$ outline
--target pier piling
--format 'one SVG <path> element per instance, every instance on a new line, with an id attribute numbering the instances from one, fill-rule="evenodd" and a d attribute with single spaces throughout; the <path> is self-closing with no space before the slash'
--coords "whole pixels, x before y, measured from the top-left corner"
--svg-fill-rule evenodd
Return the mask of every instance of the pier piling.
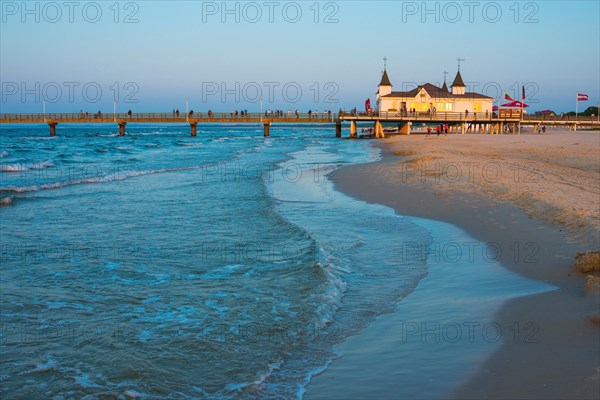
<path id="1" fill-rule="evenodd" d="M 191 135 L 192 137 L 196 137 L 197 135 L 197 124 L 199 124 L 195 121 L 191 122 L 190 123 Z"/>
<path id="2" fill-rule="evenodd" d="M 58 125 L 58 123 L 53 121 L 49 121 L 48 123 L 50 130 L 50 136 L 55 136 L 56 134 L 56 125 Z"/>
<path id="3" fill-rule="evenodd" d="M 398 134 L 406 135 L 410 135 L 411 122 L 404 122 L 402 123 L 398 123 Z"/>
<path id="4" fill-rule="evenodd" d="M 269 137 L 270 135 L 270 122 L 264 122 L 264 137 Z"/>
<path id="5" fill-rule="evenodd" d="M 336 133 L 336 137 L 338 137 L 338 138 L 342 136 L 342 127 L 341 122 L 342 121 L 338 120 L 336 122 L 336 129 L 335 127 Z"/>
<path id="6" fill-rule="evenodd" d="M 119 136 L 124 136 L 125 134 L 125 128 L 127 123 L 124 121 L 120 121 L 118 122 L 119 130 Z"/>
<path id="7" fill-rule="evenodd" d="M 384 138 L 385 136 L 384 132 L 383 131 L 383 127 L 381 121 L 377 120 L 376 119 L 375 126 L 375 137 L 378 138 Z"/>

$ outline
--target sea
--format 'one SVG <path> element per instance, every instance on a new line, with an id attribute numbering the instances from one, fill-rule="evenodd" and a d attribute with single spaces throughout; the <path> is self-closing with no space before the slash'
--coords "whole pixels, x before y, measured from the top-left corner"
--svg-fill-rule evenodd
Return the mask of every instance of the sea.
<path id="1" fill-rule="evenodd" d="M 271 137 L 263 137 L 262 125 L 198 125 L 198 137 L 190 137 L 189 125 L 130 124 L 122 138 L 115 124 L 58 125 L 56 137 L 50 137 L 47 125 L 0 125 L 0 398 L 5 399 L 165 398 L 169 399 L 302 398 L 311 380 L 342 355 L 335 347 L 361 332 L 383 314 L 393 313 L 429 273 L 436 222 L 399 215 L 389 208 L 351 198 L 335 189 L 336 171 L 347 165 L 374 162 L 381 158 L 380 151 L 370 140 L 340 140 L 331 125 L 271 126 Z"/>

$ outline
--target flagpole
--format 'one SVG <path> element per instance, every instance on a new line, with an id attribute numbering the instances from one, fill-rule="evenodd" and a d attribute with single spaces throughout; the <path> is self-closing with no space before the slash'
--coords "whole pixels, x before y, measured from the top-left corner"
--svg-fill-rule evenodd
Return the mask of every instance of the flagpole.
<path id="1" fill-rule="evenodd" d="M 578 130 L 577 129 L 577 124 L 578 108 L 579 96 L 577 91 L 576 96 L 576 113 L 575 118 L 574 131 Z"/>
<path id="2" fill-rule="evenodd" d="M 519 130 L 518 134 L 520 135 L 521 133 L 521 121 L 523 118 L 523 101 L 521 101 L 521 115 L 519 117 Z M 521 96 L 521 100 L 523 100 L 523 96 Z M 517 93 L 519 93 L 518 90 L 520 89 L 517 89 Z"/>
<path id="3" fill-rule="evenodd" d="M 521 112 L 519 126 L 519 136 L 521 132 L 521 121 L 522 121 L 524 116 L 523 115 L 524 99 L 525 101 L 524 90 L 524 85 L 522 85 L 522 93 L 521 108 Z"/>

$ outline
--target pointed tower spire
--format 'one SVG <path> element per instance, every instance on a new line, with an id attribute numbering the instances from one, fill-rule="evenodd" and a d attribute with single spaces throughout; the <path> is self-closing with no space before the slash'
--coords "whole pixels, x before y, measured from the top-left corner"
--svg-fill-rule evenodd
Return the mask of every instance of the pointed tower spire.
<path id="1" fill-rule="evenodd" d="M 446 77 L 448 73 L 448 72 L 444 70 L 443 75 L 444 73 L 444 80 L 443 84 L 442 89 L 443 92 L 447 92 L 449 91 L 446 83 Z"/>
<path id="2" fill-rule="evenodd" d="M 460 71 L 457 71 L 457 73 L 452 85 L 452 87 L 465 87 Z"/>
<path id="3" fill-rule="evenodd" d="M 381 97 L 390 94 L 392 91 L 392 86 L 393 86 L 390 81 L 387 72 L 387 59 L 385 56 L 383 60 L 384 62 L 384 69 L 381 80 L 379 84 L 378 97 Z"/>
<path id="4" fill-rule="evenodd" d="M 380 84 L 378 85 L 381 86 L 392 86 L 387 73 L 387 57 L 385 57 L 383 58 L 384 64 L 384 69 Z"/>
<path id="5" fill-rule="evenodd" d="M 464 95 L 465 93 L 465 88 L 466 88 L 459 70 L 458 70 L 455 78 L 452 84 L 452 94 L 455 95 Z"/>
<path id="6" fill-rule="evenodd" d="M 390 81 L 386 70 L 384 70 L 379 86 L 392 86 L 391 82 Z"/>
<path id="7" fill-rule="evenodd" d="M 457 73 L 452 85 L 452 94 L 455 95 L 464 95 L 465 93 L 465 85 L 460 72 L 460 65 L 461 61 L 465 61 L 466 60 L 459 57 L 458 59 L 457 57 L 458 64 L 458 68 Z"/>

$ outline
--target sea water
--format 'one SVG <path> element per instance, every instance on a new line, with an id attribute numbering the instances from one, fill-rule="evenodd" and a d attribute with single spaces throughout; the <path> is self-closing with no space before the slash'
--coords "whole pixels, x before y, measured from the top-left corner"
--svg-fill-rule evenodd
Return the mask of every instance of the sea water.
<path id="1" fill-rule="evenodd" d="M 312 377 L 325 369 L 337 356 L 336 345 L 361 332 L 379 315 L 394 311 L 428 273 L 427 257 L 406 248 L 405 243 L 419 243 L 426 251 L 433 241 L 435 225 L 395 214 L 393 210 L 352 199 L 334 190 L 335 172 L 341 166 L 378 160 L 380 152 L 368 141 L 336 140 L 331 126 L 272 127 L 270 138 L 262 138 L 262 127 L 254 125 L 199 126 L 198 137 L 190 138 L 188 125 L 128 125 L 126 137 L 117 137 L 115 125 L 60 125 L 57 137 L 48 137 L 47 125 L 0 127 L 0 200 L 2 261 L 0 271 L 0 394 L 2 398 L 203 398 L 300 398 Z"/>

